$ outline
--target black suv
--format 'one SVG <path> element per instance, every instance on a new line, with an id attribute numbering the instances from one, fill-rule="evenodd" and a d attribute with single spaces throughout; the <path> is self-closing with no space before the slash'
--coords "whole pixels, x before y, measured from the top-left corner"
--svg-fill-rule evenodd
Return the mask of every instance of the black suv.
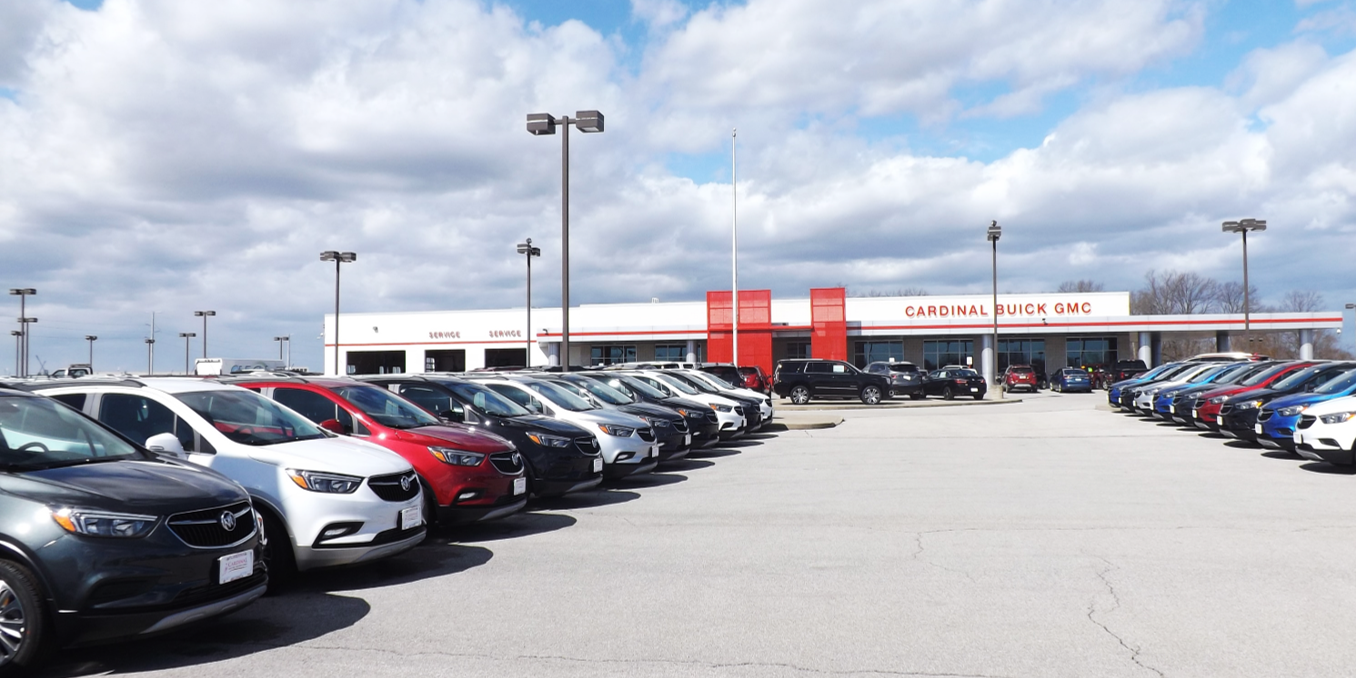
<path id="1" fill-rule="evenodd" d="M 877 361 L 867 365 L 866 372 L 886 377 L 890 383 L 889 396 L 908 396 L 912 399 L 920 399 L 924 397 L 923 384 L 925 374 L 913 363 L 904 361 L 894 362 Z"/>
<path id="2" fill-rule="evenodd" d="M 54 647 L 156 633 L 239 609 L 265 593 L 267 576 L 260 549 L 260 529 L 248 495 L 239 485 L 210 469 L 154 455 L 54 399 L 0 387 L 0 673 L 33 667 Z"/>
<path id="3" fill-rule="evenodd" d="M 795 404 L 805 404 L 812 398 L 859 398 L 863 403 L 874 405 L 889 397 L 891 388 L 889 379 L 883 376 L 862 371 L 847 362 L 821 359 L 786 359 L 778 362 L 773 375 L 774 391 L 778 396 L 789 399 Z"/>

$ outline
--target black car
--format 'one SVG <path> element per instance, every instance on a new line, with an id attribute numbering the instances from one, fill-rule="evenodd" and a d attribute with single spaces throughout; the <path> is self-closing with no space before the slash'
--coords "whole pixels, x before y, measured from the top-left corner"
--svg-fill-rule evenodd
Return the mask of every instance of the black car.
<path id="1" fill-rule="evenodd" d="M 870 373 L 885 376 L 890 382 L 890 396 L 908 396 L 913 399 L 920 399 L 924 397 L 922 386 L 924 378 L 924 373 L 917 365 L 906 361 L 894 362 L 877 361 L 867 365 L 866 371 Z"/>
<path id="2" fill-rule="evenodd" d="M 948 400 L 953 399 L 958 396 L 970 396 L 977 400 L 982 399 L 986 393 L 987 387 L 985 379 L 971 368 L 948 367 L 929 372 L 926 376 L 923 388 L 925 395 L 938 395 Z"/>
<path id="3" fill-rule="evenodd" d="M 774 372 L 774 391 L 778 396 L 789 399 L 795 404 L 806 404 L 813 398 L 858 398 L 865 404 L 874 405 L 889 397 L 891 387 L 888 379 L 882 375 L 865 372 L 846 362 L 822 359 L 786 359 L 778 362 Z"/>
<path id="4" fill-rule="evenodd" d="M 382 385 L 445 420 L 483 428 L 512 442 L 524 458 L 532 492 L 535 496 L 557 496 L 594 487 L 603 481 L 602 466 L 597 439 L 592 433 L 573 424 L 531 412 L 481 384 L 449 376 L 431 375 L 365 377 L 360 380 Z"/>
<path id="5" fill-rule="evenodd" d="M 153 454 L 54 399 L 0 387 L 0 574 L 0 673 L 32 667 L 54 648 L 162 632 L 239 609 L 264 594 L 268 577 L 260 549 L 261 531 L 248 495 L 241 487 L 213 470 Z"/>
<path id="6" fill-rule="evenodd" d="M 720 440 L 720 423 L 716 414 L 708 405 L 689 399 L 672 396 L 633 376 L 610 371 L 590 371 L 570 374 L 577 376 L 598 380 L 625 394 L 636 402 L 643 402 L 666 407 L 687 418 L 690 431 L 693 435 L 692 448 L 704 448 L 717 444 Z"/>
<path id="7" fill-rule="evenodd" d="M 625 393 L 597 379 L 590 379 L 574 373 L 566 373 L 550 378 L 581 390 L 588 398 L 601 402 L 603 406 L 641 418 L 652 427 L 659 450 L 659 462 L 676 460 L 686 456 L 692 445 L 691 433 L 686 417 L 669 408 L 637 401 Z"/>

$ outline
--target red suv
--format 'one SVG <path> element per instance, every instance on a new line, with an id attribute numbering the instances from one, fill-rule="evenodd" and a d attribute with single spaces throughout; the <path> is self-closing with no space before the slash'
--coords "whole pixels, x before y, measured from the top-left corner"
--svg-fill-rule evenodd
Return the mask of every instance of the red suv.
<path id="1" fill-rule="evenodd" d="M 495 519 L 517 512 L 527 504 L 527 481 L 521 456 L 512 443 L 495 434 L 462 425 L 443 422 L 407 400 L 380 386 L 342 378 L 246 378 L 222 380 L 253 390 L 300 413 L 328 430 L 372 442 L 399 454 L 413 466 L 424 486 L 425 518 L 431 525 L 436 520 L 458 523 Z"/>
<path id="2" fill-rule="evenodd" d="M 1030 365 L 1013 365 L 1008 367 L 1002 376 L 1000 384 L 1004 391 L 1010 392 L 1018 388 L 1023 388 L 1033 392 L 1038 391 L 1038 381 L 1036 373 Z"/>

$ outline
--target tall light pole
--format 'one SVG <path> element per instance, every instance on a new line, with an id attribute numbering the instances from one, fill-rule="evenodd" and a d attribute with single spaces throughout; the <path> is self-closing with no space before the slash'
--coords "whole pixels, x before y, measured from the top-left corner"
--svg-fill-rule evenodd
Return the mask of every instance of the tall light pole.
<path id="1" fill-rule="evenodd" d="M 531 360 L 532 340 L 531 307 L 531 258 L 541 256 L 541 248 L 532 246 L 532 238 L 527 238 L 525 243 L 517 243 L 517 253 L 525 255 L 527 264 L 526 311 L 526 327 L 527 331 L 526 338 L 525 367 L 530 367 Z"/>
<path id="2" fill-rule="evenodd" d="M 92 374 L 93 372 L 93 342 L 97 340 L 99 336 L 93 335 L 85 335 L 85 339 L 89 344 L 89 354 L 88 363 Z"/>
<path id="3" fill-rule="evenodd" d="M 569 348 L 569 243 L 568 239 L 569 225 L 569 128 L 572 124 L 584 133 L 600 133 L 604 131 L 604 115 L 595 110 L 577 111 L 574 120 L 567 116 L 557 119 L 547 113 L 527 114 L 526 130 L 535 136 L 554 135 L 557 124 L 563 128 L 562 143 L 562 237 L 561 241 L 562 271 L 562 338 L 560 348 L 560 364 L 563 371 L 568 372 L 570 367 Z"/>
<path id="4" fill-rule="evenodd" d="M 148 351 L 148 367 L 147 374 L 154 374 L 153 365 L 153 347 L 156 340 L 152 338 L 146 338 L 145 341 Z"/>
<path id="5" fill-rule="evenodd" d="M 8 290 L 10 295 L 20 296 L 21 308 L 19 319 L 21 336 L 19 340 L 22 359 L 17 376 L 24 377 L 28 376 L 29 334 L 27 325 L 29 321 L 26 317 L 26 297 L 37 294 L 36 288 L 12 288 Z M 32 322 L 36 322 L 35 318 Z"/>
<path id="6" fill-rule="evenodd" d="M 1250 309 L 1247 255 L 1247 232 L 1252 231 L 1266 231 L 1267 221 L 1249 218 L 1238 221 L 1227 221 L 1222 223 L 1222 232 L 1236 232 L 1241 234 L 1243 251 L 1243 279 L 1245 334 L 1250 340 Z"/>
<path id="7" fill-rule="evenodd" d="M 987 231 L 986 236 L 988 241 L 992 244 L 993 305 L 993 326 L 991 366 L 993 371 L 992 377 L 994 386 L 997 387 L 998 366 L 998 319 L 996 247 L 1001 235 L 1001 228 L 994 219 Z M 1001 388 L 995 388 L 998 394 L 998 398 L 1002 399 L 1004 395 Z"/>
<path id="8" fill-rule="evenodd" d="M 279 360 L 284 360 L 285 366 L 290 366 L 290 335 L 286 335 L 282 336 L 277 336 L 273 337 L 273 340 L 279 342 Z M 283 346 L 285 342 L 288 346 L 288 352 L 289 356 L 285 361 L 284 359 Z"/>
<path id="9" fill-rule="evenodd" d="M 191 338 L 197 336 L 196 333 L 190 332 L 180 332 L 178 336 L 185 339 L 185 375 L 191 374 L 190 367 L 190 344 Z"/>
<path id="10" fill-rule="evenodd" d="M 203 330 L 202 334 L 203 338 L 202 347 L 204 360 L 208 357 L 207 338 L 207 318 L 217 315 L 215 310 L 206 310 L 204 311 L 194 311 L 194 317 L 203 317 Z"/>
<path id="11" fill-rule="evenodd" d="M 15 337 L 16 349 L 14 376 L 19 377 L 20 373 L 21 349 L 23 332 L 19 330 L 12 330 L 11 335 Z"/>
<path id="12" fill-rule="evenodd" d="M 320 255 L 320 261 L 334 261 L 336 266 L 335 291 L 335 311 L 334 362 L 335 374 L 341 376 L 345 375 L 347 370 L 340 371 L 339 352 L 340 281 L 340 267 L 342 263 L 350 263 L 356 261 L 356 252 L 323 251 Z"/>
<path id="13" fill-rule="evenodd" d="M 740 306 L 738 294 L 737 257 L 737 193 L 736 170 L 736 153 L 737 129 L 732 129 L 732 263 L 732 364 L 736 366 L 736 374 L 738 374 L 738 347 L 738 330 Z"/>

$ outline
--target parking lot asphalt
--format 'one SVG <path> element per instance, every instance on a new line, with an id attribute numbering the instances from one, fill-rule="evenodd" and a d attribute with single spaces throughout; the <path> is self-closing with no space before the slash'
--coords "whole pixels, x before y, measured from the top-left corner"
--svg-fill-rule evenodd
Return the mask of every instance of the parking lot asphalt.
<path id="1" fill-rule="evenodd" d="M 154 640 L 64 652 L 47 675 L 283 676 L 871 676 L 1346 676 L 1356 672 L 1356 477 L 1336 469 L 1097 409 L 1101 395 L 1039 394 L 1007 407 L 838 411 L 839 427 L 768 434 L 678 464 L 668 472 L 536 506 L 531 513 L 471 528 L 443 530 L 411 553 L 364 567 L 306 574 L 297 588 L 202 628 Z"/>

